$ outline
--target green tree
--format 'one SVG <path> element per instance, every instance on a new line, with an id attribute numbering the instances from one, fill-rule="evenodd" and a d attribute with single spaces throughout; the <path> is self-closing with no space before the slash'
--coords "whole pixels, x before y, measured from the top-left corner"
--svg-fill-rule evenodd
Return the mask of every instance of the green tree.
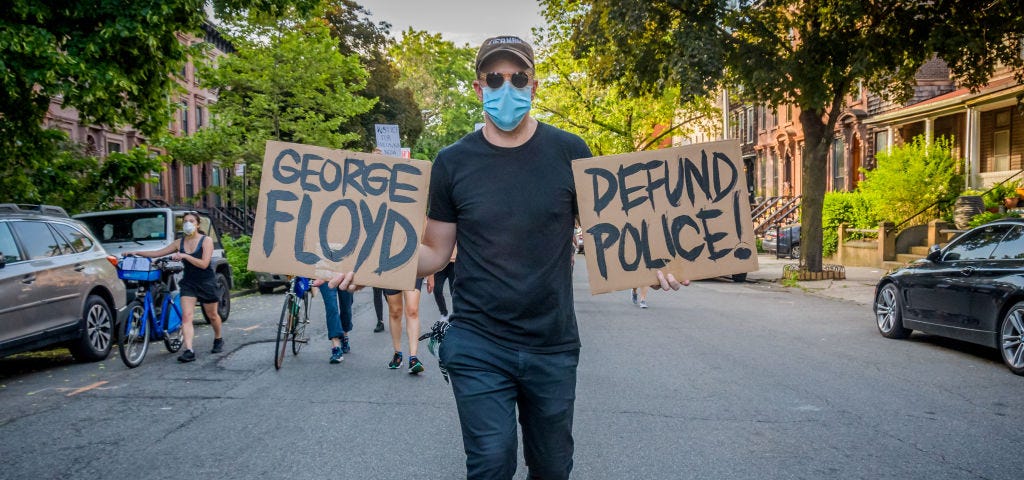
<path id="1" fill-rule="evenodd" d="M 952 155 L 953 143 L 951 139 L 939 138 L 929 144 L 923 136 L 917 136 L 908 144 L 895 147 L 889 152 L 880 152 L 877 156 L 877 168 L 864 172 L 865 179 L 859 183 L 858 189 L 872 206 L 875 217 L 880 221 L 899 222 L 910 219 L 908 226 L 924 223 L 930 218 L 941 216 L 940 207 L 951 205 L 963 189 L 963 162 Z M 923 211 L 930 215 L 911 217 Z"/>
<path id="2" fill-rule="evenodd" d="M 541 85 L 534 105 L 539 119 L 577 134 L 585 140 L 595 155 L 606 155 L 654 149 L 677 134 L 685 134 L 702 120 L 712 120 L 714 109 L 702 96 L 683 104 L 678 88 L 667 88 L 661 92 L 630 96 L 619 85 L 600 82 L 587 61 L 575 58 L 571 53 L 575 47 L 565 28 L 559 28 L 556 16 L 560 12 L 548 11 L 548 22 L 556 26 L 536 30 L 537 72 Z"/>
<path id="3" fill-rule="evenodd" d="M 469 45 L 457 46 L 451 41 L 443 40 L 440 34 L 417 31 L 410 28 L 392 49 L 391 53 L 401 74 L 399 86 L 412 90 L 420 107 L 424 124 L 423 134 L 413 148 L 413 158 L 432 160 L 440 150 L 473 130 L 476 123 L 483 121 L 482 105 L 471 88 L 475 73 L 475 49 Z"/>
<path id="4" fill-rule="evenodd" d="M 40 0 L 10 0 L 0 11 L 0 116 L 0 158 L 4 158 L 6 168 L 0 180 L 0 190 L 16 197 L 38 197 L 30 180 L 36 170 L 43 168 L 62 150 L 61 143 L 67 138 L 60 131 L 44 129 L 43 120 L 52 98 L 59 98 L 62 106 L 77 109 L 83 123 L 117 126 L 129 125 L 151 138 L 164 132 L 173 112 L 167 96 L 174 88 L 173 73 L 180 70 L 192 49 L 178 41 L 177 32 L 199 33 L 208 16 L 204 6 L 209 3 L 219 18 L 230 18 L 249 13 L 273 15 L 292 7 L 308 12 L 319 0 L 141 0 L 130 2 L 115 0 L 86 0 L 71 2 L 52 2 Z"/>
<path id="5" fill-rule="evenodd" d="M 169 142 L 169 154 L 185 161 L 212 160 L 224 166 L 245 162 L 247 180 L 259 180 L 266 140 L 286 141 L 341 149 L 359 138 L 358 133 L 342 132 L 341 126 L 354 117 L 371 109 L 375 101 L 358 95 L 365 86 L 367 74 L 356 55 L 342 55 L 323 20 L 317 19 L 267 37 L 235 40 L 236 52 L 220 59 L 215 67 L 208 65 L 200 70 L 204 87 L 219 91 L 218 101 L 210 106 L 212 126 L 186 138 Z M 257 192 L 249 192 L 250 206 Z"/>
<path id="6" fill-rule="evenodd" d="M 822 205 L 826 183 L 827 155 L 834 125 L 844 109 L 844 100 L 858 81 L 865 81 L 869 88 L 899 101 L 908 98 L 917 69 L 936 54 L 947 61 L 957 81 L 974 89 L 985 83 L 998 65 L 1010 66 L 1020 73 L 1024 64 L 1020 53 L 1024 44 L 1024 10 L 1016 0 L 897 0 L 885 1 L 831 0 L 797 0 L 766 2 L 715 0 L 590 0 L 541 0 L 545 6 L 573 12 L 578 56 L 589 59 L 606 82 L 622 84 L 634 92 L 657 92 L 666 86 L 680 86 L 685 95 L 703 95 L 723 84 L 739 85 L 751 99 L 772 104 L 795 104 L 801 109 L 800 120 L 805 137 L 803 156 L 802 261 L 807 270 L 820 271 L 822 262 Z"/>
<path id="7" fill-rule="evenodd" d="M 72 214 L 82 212 L 115 208 L 115 199 L 137 184 L 149 181 L 150 173 L 161 170 L 164 158 L 153 153 L 143 146 L 124 152 L 112 152 L 103 160 L 86 152 L 81 144 L 64 141 L 55 146 L 52 157 L 44 164 L 32 171 L 25 178 L 32 188 L 6 192 L 0 196 L 4 202 L 59 205 Z"/>
<path id="8" fill-rule="evenodd" d="M 424 123 L 412 89 L 398 86 L 401 75 L 388 54 L 394 42 L 389 36 L 390 25 L 385 22 L 373 23 L 365 9 L 352 0 L 334 0 L 325 14 L 333 35 L 339 40 L 339 50 L 345 55 L 358 54 L 369 75 L 366 88 L 359 93 L 362 97 L 378 99 L 371 111 L 355 116 L 342 126 L 342 130 L 358 134 L 360 138 L 350 144 L 350 148 L 365 151 L 371 150 L 376 145 L 374 124 L 395 124 L 399 126 L 399 131 L 404 145 L 415 145 L 424 129 Z"/>

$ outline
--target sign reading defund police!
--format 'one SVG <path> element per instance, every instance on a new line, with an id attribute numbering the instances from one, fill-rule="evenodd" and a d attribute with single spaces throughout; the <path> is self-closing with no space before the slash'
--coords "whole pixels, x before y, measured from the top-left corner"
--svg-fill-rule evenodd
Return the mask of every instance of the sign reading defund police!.
<path id="1" fill-rule="evenodd" d="M 657 283 L 656 270 L 674 274 L 676 278 L 694 280 L 757 270 L 757 257 L 746 184 L 738 141 L 723 141 L 673 148 L 573 161 L 573 169 L 592 295 Z"/>
<path id="2" fill-rule="evenodd" d="M 248 265 L 249 270 L 326 279 L 340 272 L 354 271 L 357 284 L 400 290 L 414 289 L 418 247 L 424 227 L 430 168 L 430 162 L 271 141 L 266 146 L 257 212 Z"/>

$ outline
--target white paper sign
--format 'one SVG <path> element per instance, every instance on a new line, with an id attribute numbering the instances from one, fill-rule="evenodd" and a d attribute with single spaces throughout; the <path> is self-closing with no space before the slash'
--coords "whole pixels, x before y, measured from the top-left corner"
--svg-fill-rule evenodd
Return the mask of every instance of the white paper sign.
<path id="1" fill-rule="evenodd" d="M 375 130 L 377 147 L 381 149 L 382 154 L 394 157 L 401 157 L 402 151 L 398 125 L 386 124 L 375 124 Z"/>

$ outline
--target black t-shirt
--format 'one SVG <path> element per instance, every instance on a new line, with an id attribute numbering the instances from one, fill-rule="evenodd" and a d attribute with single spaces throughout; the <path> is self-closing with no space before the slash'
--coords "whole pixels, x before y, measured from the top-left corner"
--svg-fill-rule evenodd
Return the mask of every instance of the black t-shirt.
<path id="1" fill-rule="evenodd" d="M 577 209 L 571 161 L 592 156 L 590 150 L 580 137 L 539 122 L 535 135 L 524 144 L 513 148 L 498 147 L 488 143 L 479 129 L 439 152 L 431 169 L 429 217 L 434 220 L 457 224 L 458 260 L 455 265 L 456 284 L 453 288 L 453 325 L 471 329 L 505 346 L 538 352 L 557 352 L 579 348 L 579 338 L 573 306 L 570 246 Z"/>

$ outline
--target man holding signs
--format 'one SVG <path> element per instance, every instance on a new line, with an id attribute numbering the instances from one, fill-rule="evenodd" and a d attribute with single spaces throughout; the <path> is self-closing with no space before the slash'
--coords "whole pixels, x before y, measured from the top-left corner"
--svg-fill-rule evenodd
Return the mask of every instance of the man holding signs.
<path id="1" fill-rule="evenodd" d="M 577 366 L 580 343 L 574 311 L 569 251 L 577 208 L 572 162 L 590 156 L 590 151 L 581 138 L 535 120 L 528 114 L 536 88 L 532 48 L 517 37 L 495 37 L 484 42 L 477 55 L 474 89 L 487 114 L 485 126 L 440 152 L 431 169 L 429 216 L 420 249 L 418 276 L 430 275 L 447 265 L 457 242 L 459 250 L 450 326 L 440 347 L 439 361 L 449 374 L 460 416 L 469 478 L 512 479 L 517 466 L 516 414 L 518 410 L 530 478 L 567 479 L 572 469 L 573 442 L 572 431 Z M 340 288 L 356 289 L 351 271 L 332 280 Z M 673 276 L 656 275 L 663 288 L 678 289 L 681 285 Z"/>

